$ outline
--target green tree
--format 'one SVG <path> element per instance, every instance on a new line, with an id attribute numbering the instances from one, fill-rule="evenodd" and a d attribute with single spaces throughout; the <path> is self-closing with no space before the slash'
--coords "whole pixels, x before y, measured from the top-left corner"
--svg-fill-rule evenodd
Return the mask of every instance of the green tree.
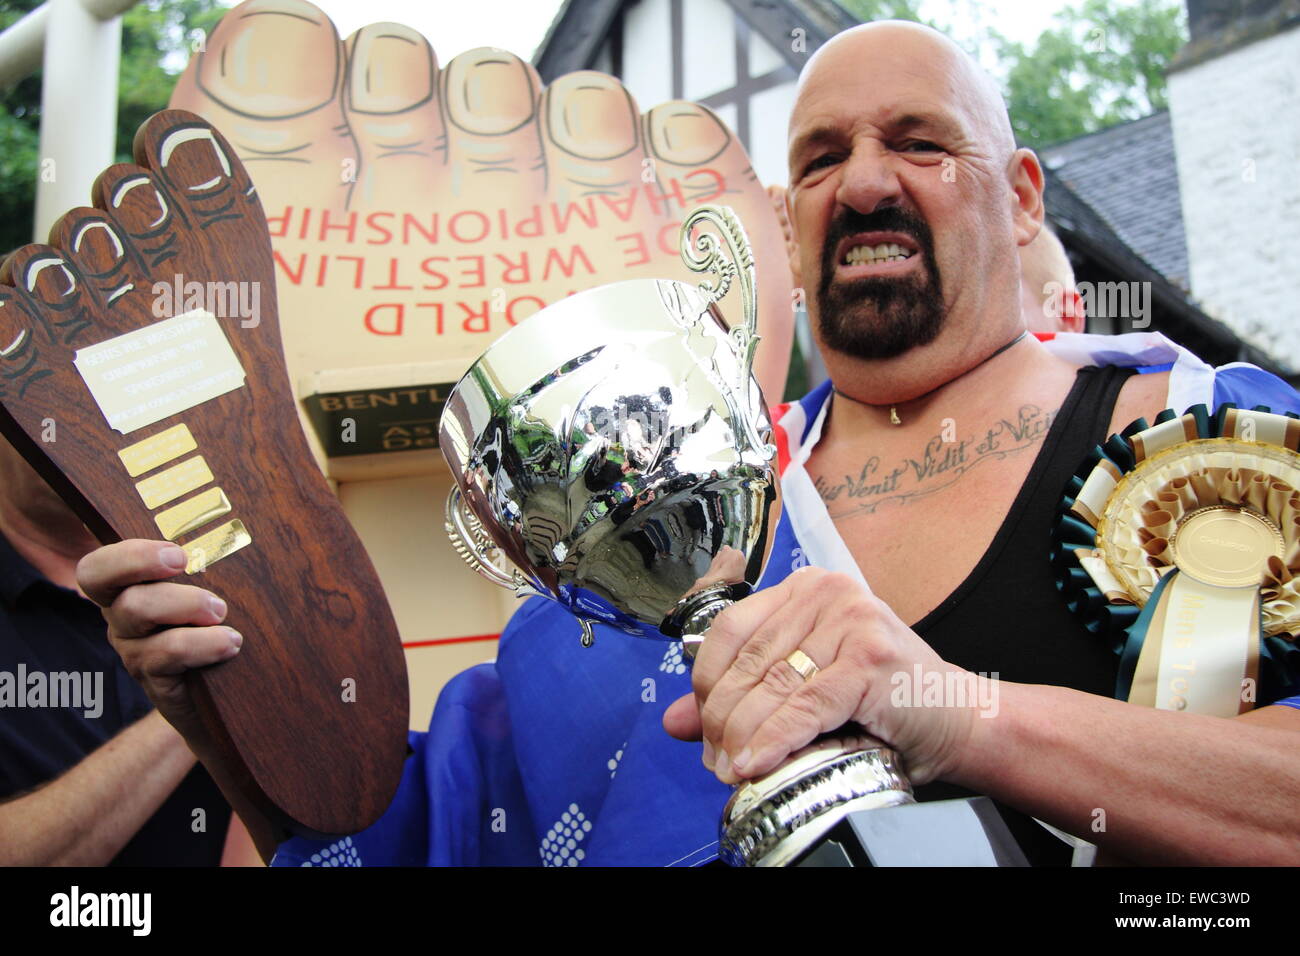
<path id="1" fill-rule="evenodd" d="M 123 20 L 116 149 L 118 161 L 130 161 L 132 142 L 136 129 L 151 114 L 166 107 L 177 76 L 187 60 L 194 42 L 209 32 L 231 4 L 230 0 L 144 0 L 125 14 Z M 39 173 L 39 134 L 41 106 L 41 76 L 40 71 L 0 93 L 0 234 L 0 250 L 11 250 L 32 240 L 36 180 Z M 6 28 L 39 5 L 44 0 L 0 0 L 0 29 Z"/>
<path id="2" fill-rule="evenodd" d="M 1056 15 L 1054 25 L 1029 45 L 1011 41 L 995 29 L 984 30 L 971 54 L 991 53 L 995 56 L 1014 131 L 1021 143 L 1036 148 L 1144 116 L 1166 106 L 1165 70 L 1186 39 L 1183 4 L 1178 0 L 1084 0 L 1081 4 L 1064 8 Z M 914 20 L 942 30 L 946 22 L 979 20 L 985 6 L 972 0 L 949 0 L 947 15 L 931 21 L 921 17 L 917 0 L 838 0 L 842 8 L 864 21 L 890 18 Z"/>
<path id="3" fill-rule="evenodd" d="M 1167 106 L 1165 72 L 1174 55 L 1186 40 L 1182 4 L 1174 0 L 1141 0 L 1127 5 L 1106 0 L 1084 0 L 1081 6 L 1065 8 L 1056 18 L 1056 26 L 1042 33 L 1029 49 L 994 32 L 991 37 L 1007 70 L 1005 83 L 1013 129 L 1023 145 L 1043 146 L 1144 116 Z"/>
<path id="4" fill-rule="evenodd" d="M 137 129 L 151 115 L 166 106 L 179 74 L 196 48 L 209 36 L 225 12 L 240 0 L 146 0 L 127 12 L 123 21 L 122 54 L 119 82 L 117 149 L 120 161 L 131 161 L 132 142 Z"/>
<path id="5" fill-rule="evenodd" d="M 838 0 L 838 5 L 863 22 L 887 19 L 898 19 L 922 22 L 918 12 L 919 0 Z"/>
<path id="6" fill-rule="evenodd" d="M 34 210 L 35 180 L 38 173 L 39 133 L 41 84 L 39 71 L 12 86 L 0 91 L 0 188 L 0 251 L 11 249 L 30 240 Z M 41 4 L 43 0 L 0 0 L 0 29 L 5 29 Z"/>

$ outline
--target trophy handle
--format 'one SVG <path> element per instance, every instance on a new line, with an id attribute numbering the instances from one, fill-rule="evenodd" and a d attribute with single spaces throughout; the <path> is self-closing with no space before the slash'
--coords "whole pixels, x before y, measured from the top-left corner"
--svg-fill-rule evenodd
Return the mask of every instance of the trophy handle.
<path id="1" fill-rule="evenodd" d="M 445 507 L 445 529 L 456 553 L 473 569 L 493 584 L 512 591 L 519 595 L 538 593 L 517 569 L 507 572 L 496 563 L 500 550 L 483 529 L 480 521 L 466 505 L 460 489 L 457 485 L 450 490 Z"/>
<path id="2" fill-rule="evenodd" d="M 754 358 L 760 338 L 757 331 L 757 302 L 753 252 L 742 223 L 730 207 L 705 205 L 697 208 L 683 221 L 679 235 L 680 254 L 686 265 L 694 272 L 712 274 L 715 278 L 702 281 L 698 287 L 708 304 L 716 303 L 726 295 L 734 282 L 738 282 L 742 300 L 743 322 L 729 329 L 728 342 L 742 364 L 739 379 L 732 386 L 749 413 L 741 416 L 751 447 L 764 451 L 769 459 L 776 449 L 762 441 L 755 430 L 751 383 Z M 697 226 L 712 226 L 712 231 L 700 230 L 698 236 L 694 235 Z"/>

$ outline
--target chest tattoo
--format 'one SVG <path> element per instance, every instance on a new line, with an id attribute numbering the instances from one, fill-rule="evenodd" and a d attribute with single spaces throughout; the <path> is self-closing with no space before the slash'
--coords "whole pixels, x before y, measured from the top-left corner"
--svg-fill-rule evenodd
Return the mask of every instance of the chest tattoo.
<path id="1" fill-rule="evenodd" d="M 983 462 L 1021 454 L 1040 445 L 1058 412 L 1027 403 L 1014 416 L 1001 419 L 982 433 L 959 438 L 952 424 L 929 438 L 919 456 L 885 461 L 879 456 L 869 457 L 857 473 L 834 477 L 823 475 L 816 478 L 815 487 L 834 519 L 872 513 L 887 503 L 906 504 L 950 487 Z"/>

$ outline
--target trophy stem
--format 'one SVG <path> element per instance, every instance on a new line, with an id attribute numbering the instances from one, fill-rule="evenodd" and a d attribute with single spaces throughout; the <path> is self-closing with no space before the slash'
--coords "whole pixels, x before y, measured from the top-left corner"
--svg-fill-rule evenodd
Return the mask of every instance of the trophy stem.
<path id="1" fill-rule="evenodd" d="M 721 611 L 752 593 L 752 586 L 744 581 L 730 584 L 715 584 L 688 595 L 673 607 L 660 626 L 661 632 L 670 637 L 680 639 L 683 643 L 684 654 L 690 661 L 694 659 L 713 620 Z"/>
<path id="2" fill-rule="evenodd" d="M 836 732 L 822 736 L 764 776 L 740 784 L 724 808 L 719 837 L 719 853 L 722 860 L 732 866 L 786 866 L 802 856 L 847 815 L 857 811 L 916 802 L 899 754 L 850 723 Z M 753 591 L 748 583 L 709 585 L 680 600 L 659 628 L 668 636 L 682 639 L 684 654 L 693 661 L 716 615 Z"/>

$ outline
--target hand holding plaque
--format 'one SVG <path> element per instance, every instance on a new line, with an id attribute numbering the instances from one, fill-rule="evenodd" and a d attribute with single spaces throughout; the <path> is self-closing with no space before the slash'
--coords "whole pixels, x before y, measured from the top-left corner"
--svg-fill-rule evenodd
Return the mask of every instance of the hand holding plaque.
<path id="1" fill-rule="evenodd" d="M 374 569 L 315 464 L 299 427 L 280 346 L 271 248 L 263 212 L 246 172 L 220 134 L 193 114 L 168 110 L 147 121 L 135 139 L 136 165 L 111 165 L 94 184 L 94 208 L 73 209 L 54 225 L 48 245 L 27 245 L 6 260 L 0 290 L 0 430 L 104 544 L 128 538 L 166 538 L 186 550 L 190 580 L 224 597 L 232 611 L 225 622 L 245 636 L 242 653 L 225 663 L 186 674 L 211 747 L 209 768 L 235 805 L 252 806 L 280 833 L 338 834 L 362 829 L 383 813 L 400 777 L 405 751 L 407 691 L 400 641 Z"/>

